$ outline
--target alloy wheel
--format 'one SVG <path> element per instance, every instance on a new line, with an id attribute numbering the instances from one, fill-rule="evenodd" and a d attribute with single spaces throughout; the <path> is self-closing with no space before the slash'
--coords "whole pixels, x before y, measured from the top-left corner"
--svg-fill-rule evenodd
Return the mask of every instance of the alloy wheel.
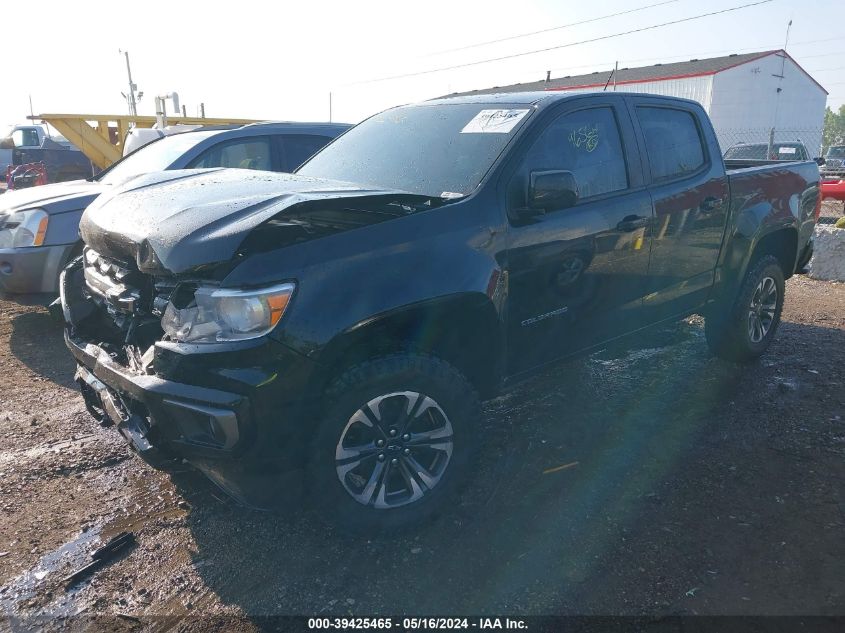
<path id="1" fill-rule="evenodd" d="M 772 277 L 765 277 L 757 286 L 752 296 L 749 308 L 747 325 L 749 337 L 752 343 L 760 343 L 771 329 L 774 320 L 778 298 L 777 284 Z"/>
<path id="2" fill-rule="evenodd" d="M 336 447 L 335 460 L 337 476 L 347 493 L 359 503 L 379 509 L 388 509 L 416 502 L 432 491 L 442 479 L 451 458 L 453 449 L 453 428 L 448 416 L 433 398 L 415 391 L 404 391 L 385 394 L 372 399 L 354 413 L 345 426 Z"/>

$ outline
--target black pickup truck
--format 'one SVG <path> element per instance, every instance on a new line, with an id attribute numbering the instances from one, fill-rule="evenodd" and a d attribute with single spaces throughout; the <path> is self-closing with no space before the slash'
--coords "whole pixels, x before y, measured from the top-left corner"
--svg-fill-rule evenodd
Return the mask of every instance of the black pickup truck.
<path id="1" fill-rule="evenodd" d="M 142 177 L 92 203 L 80 221 L 85 253 L 64 271 L 61 285 L 67 345 L 78 362 L 77 378 L 90 411 L 105 424 L 113 422 L 143 458 L 162 469 L 177 458 L 187 460 L 232 494 L 255 505 L 270 505 L 303 488 L 312 502 L 341 523 L 364 529 L 388 529 L 412 523 L 445 505 L 471 471 L 479 434 L 479 403 L 536 368 L 654 324 L 696 313 L 706 315 L 706 340 L 715 354 L 733 361 L 748 361 L 764 353 L 778 328 L 785 284 L 807 246 L 819 209 L 819 171 L 812 161 L 726 171 L 712 127 L 700 104 L 680 99 L 618 93 L 568 96 L 551 93 L 526 93 L 444 99 L 387 110 L 346 132 L 291 175 L 238 170 L 174 171 Z"/>

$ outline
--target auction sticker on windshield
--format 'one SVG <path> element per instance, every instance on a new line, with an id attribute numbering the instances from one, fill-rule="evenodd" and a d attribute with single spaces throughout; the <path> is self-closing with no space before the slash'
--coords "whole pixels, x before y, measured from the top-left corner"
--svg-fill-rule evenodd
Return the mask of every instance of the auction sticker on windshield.
<path id="1" fill-rule="evenodd" d="M 480 111 L 461 131 L 461 133 L 509 133 L 516 125 L 529 111 L 528 109 L 486 109 Z"/>

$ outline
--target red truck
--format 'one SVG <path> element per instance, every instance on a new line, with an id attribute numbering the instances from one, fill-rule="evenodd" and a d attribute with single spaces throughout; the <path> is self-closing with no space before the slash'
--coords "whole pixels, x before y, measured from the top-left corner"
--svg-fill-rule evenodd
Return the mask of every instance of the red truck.
<path id="1" fill-rule="evenodd" d="M 845 145 L 837 145 L 829 148 L 825 156 L 825 162 L 820 171 L 821 181 L 821 189 L 823 199 L 832 199 L 845 202 Z"/>

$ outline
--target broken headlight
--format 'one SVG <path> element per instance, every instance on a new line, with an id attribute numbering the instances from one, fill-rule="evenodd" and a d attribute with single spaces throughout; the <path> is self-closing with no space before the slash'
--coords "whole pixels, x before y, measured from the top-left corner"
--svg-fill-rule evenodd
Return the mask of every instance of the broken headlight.
<path id="1" fill-rule="evenodd" d="M 201 343 L 231 341 L 255 338 L 267 334 L 282 318 L 295 288 L 294 284 L 286 283 L 262 289 L 243 290 L 200 287 L 194 293 L 194 301 L 185 308 L 178 308 L 171 302 L 167 306 L 160 322 L 164 331 L 173 341 Z"/>
<path id="2" fill-rule="evenodd" d="M 48 214 L 41 209 L 30 209 L 0 216 L 0 248 L 19 248 L 43 245 L 46 234 L 48 222 Z"/>

